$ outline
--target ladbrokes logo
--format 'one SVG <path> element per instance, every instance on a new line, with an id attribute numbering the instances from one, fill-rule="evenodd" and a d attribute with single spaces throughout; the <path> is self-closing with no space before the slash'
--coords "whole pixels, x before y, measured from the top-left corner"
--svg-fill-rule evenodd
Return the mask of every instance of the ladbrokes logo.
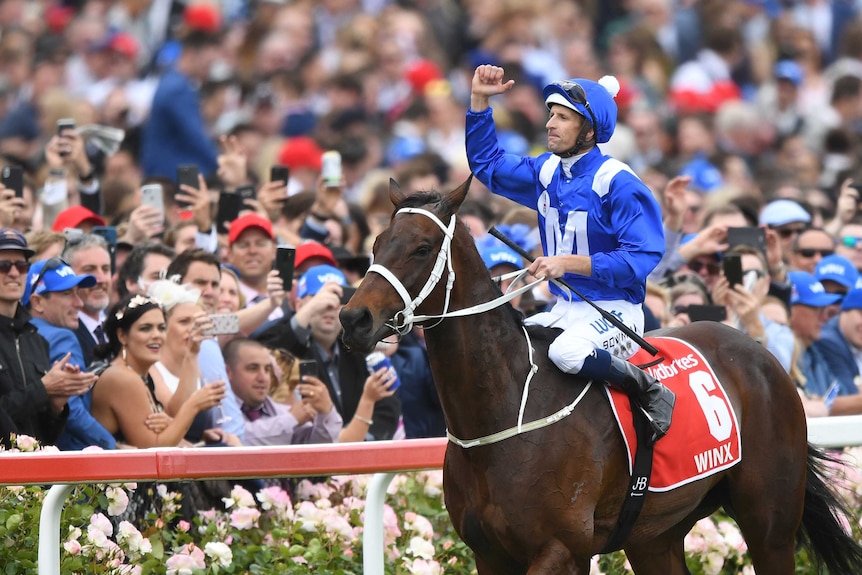
<path id="1" fill-rule="evenodd" d="M 682 371 L 689 370 L 696 367 L 701 364 L 692 352 L 690 355 L 675 359 L 669 363 L 663 363 L 659 365 L 647 368 L 647 372 L 654 377 L 659 380 L 667 379 L 677 375 Z"/>

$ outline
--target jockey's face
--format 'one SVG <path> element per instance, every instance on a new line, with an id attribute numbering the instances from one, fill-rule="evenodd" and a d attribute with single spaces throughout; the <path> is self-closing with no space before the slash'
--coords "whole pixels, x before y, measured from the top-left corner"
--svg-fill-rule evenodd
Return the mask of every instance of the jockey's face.
<path id="1" fill-rule="evenodd" d="M 552 104 L 550 110 L 550 116 L 546 124 L 546 128 L 548 131 L 548 149 L 555 154 L 562 154 L 575 147 L 582 124 L 585 120 L 583 116 L 571 109 L 558 104 Z M 592 129 L 588 133 L 588 139 L 592 139 Z"/>

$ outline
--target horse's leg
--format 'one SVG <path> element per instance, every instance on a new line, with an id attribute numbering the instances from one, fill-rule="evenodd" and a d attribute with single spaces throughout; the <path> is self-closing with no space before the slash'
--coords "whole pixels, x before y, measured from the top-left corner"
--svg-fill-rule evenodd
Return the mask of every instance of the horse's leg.
<path id="1" fill-rule="evenodd" d="M 589 575 L 590 569 L 590 557 L 575 558 L 564 544 L 557 540 L 551 540 L 545 544 L 539 554 L 531 562 L 526 575 Z"/>
<path id="2" fill-rule="evenodd" d="M 685 563 L 684 546 L 684 538 L 669 539 L 662 538 L 657 540 L 647 541 L 642 544 L 633 546 L 626 546 L 624 550 L 633 570 L 636 575 L 691 575 Z"/>
<path id="3" fill-rule="evenodd" d="M 733 513 L 745 539 L 752 562 L 758 575 L 786 575 L 794 573 L 796 535 L 801 519 L 801 507 L 804 496 L 804 484 L 789 485 L 779 481 L 771 482 L 771 489 L 761 485 L 752 485 L 736 476 L 730 483 L 730 496 Z"/>

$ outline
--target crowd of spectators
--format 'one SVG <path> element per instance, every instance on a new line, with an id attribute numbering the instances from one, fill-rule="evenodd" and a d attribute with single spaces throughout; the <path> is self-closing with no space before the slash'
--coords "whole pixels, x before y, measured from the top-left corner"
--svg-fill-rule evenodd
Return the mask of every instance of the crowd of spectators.
<path id="1" fill-rule="evenodd" d="M 374 239 L 390 217 L 389 179 L 394 176 L 404 192 L 452 188 L 468 176 L 464 134 L 471 78 L 477 64 L 500 64 L 516 85 L 491 101 L 500 145 L 516 155 L 544 151 L 547 114 L 541 86 L 558 79 L 614 75 L 619 81 L 617 132 L 601 150 L 629 164 L 662 203 L 666 254 L 647 282 L 648 329 L 711 319 L 735 326 L 766 347 L 794 379 L 809 415 L 862 413 L 862 281 L 862 177 L 856 168 L 862 151 L 862 5 L 858 2 L 747 0 L 485 0 L 424 2 L 272 0 L 108 2 L 0 0 L 0 167 L 21 166 L 24 185 L 0 187 L 0 329 L 23 348 L 0 345 L 0 432 L 28 433 L 71 450 L 92 444 L 110 448 L 206 443 L 248 445 L 443 436 L 445 424 L 428 365 L 421 326 L 384 349 L 395 369 L 368 373 L 364 356 L 341 346 L 338 314 L 346 288 L 363 280 Z M 496 196 L 475 181 L 458 215 L 470 230 L 492 275 L 521 269 L 525 262 L 486 235 L 493 224 L 528 251 L 539 250 L 535 213 Z M 553 296 L 541 286 L 512 301 L 526 316 L 548 308 Z M 294 279 L 288 286 L 275 269 L 277 246 L 295 246 Z M 211 314 L 237 314 L 239 333 L 207 337 Z M 341 174 L 334 182 L 321 178 L 327 151 L 338 152 Z M 318 374 L 299 379 L 298 362 L 315 359 Z M 741 282 L 725 275 L 725 261 L 741 261 Z M 198 179 L 178 181 L 181 166 L 193 166 Z M 148 186 L 161 190 L 155 205 L 142 191 Z"/>

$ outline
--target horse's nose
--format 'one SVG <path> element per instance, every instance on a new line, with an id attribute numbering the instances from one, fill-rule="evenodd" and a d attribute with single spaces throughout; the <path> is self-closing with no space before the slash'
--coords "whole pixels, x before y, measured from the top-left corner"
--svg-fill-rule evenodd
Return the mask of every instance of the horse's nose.
<path id="1" fill-rule="evenodd" d="M 362 347 L 362 343 L 369 337 L 373 322 L 372 314 L 367 307 L 363 306 L 354 309 L 343 308 L 339 316 L 344 332 L 344 342 L 350 347 Z"/>

